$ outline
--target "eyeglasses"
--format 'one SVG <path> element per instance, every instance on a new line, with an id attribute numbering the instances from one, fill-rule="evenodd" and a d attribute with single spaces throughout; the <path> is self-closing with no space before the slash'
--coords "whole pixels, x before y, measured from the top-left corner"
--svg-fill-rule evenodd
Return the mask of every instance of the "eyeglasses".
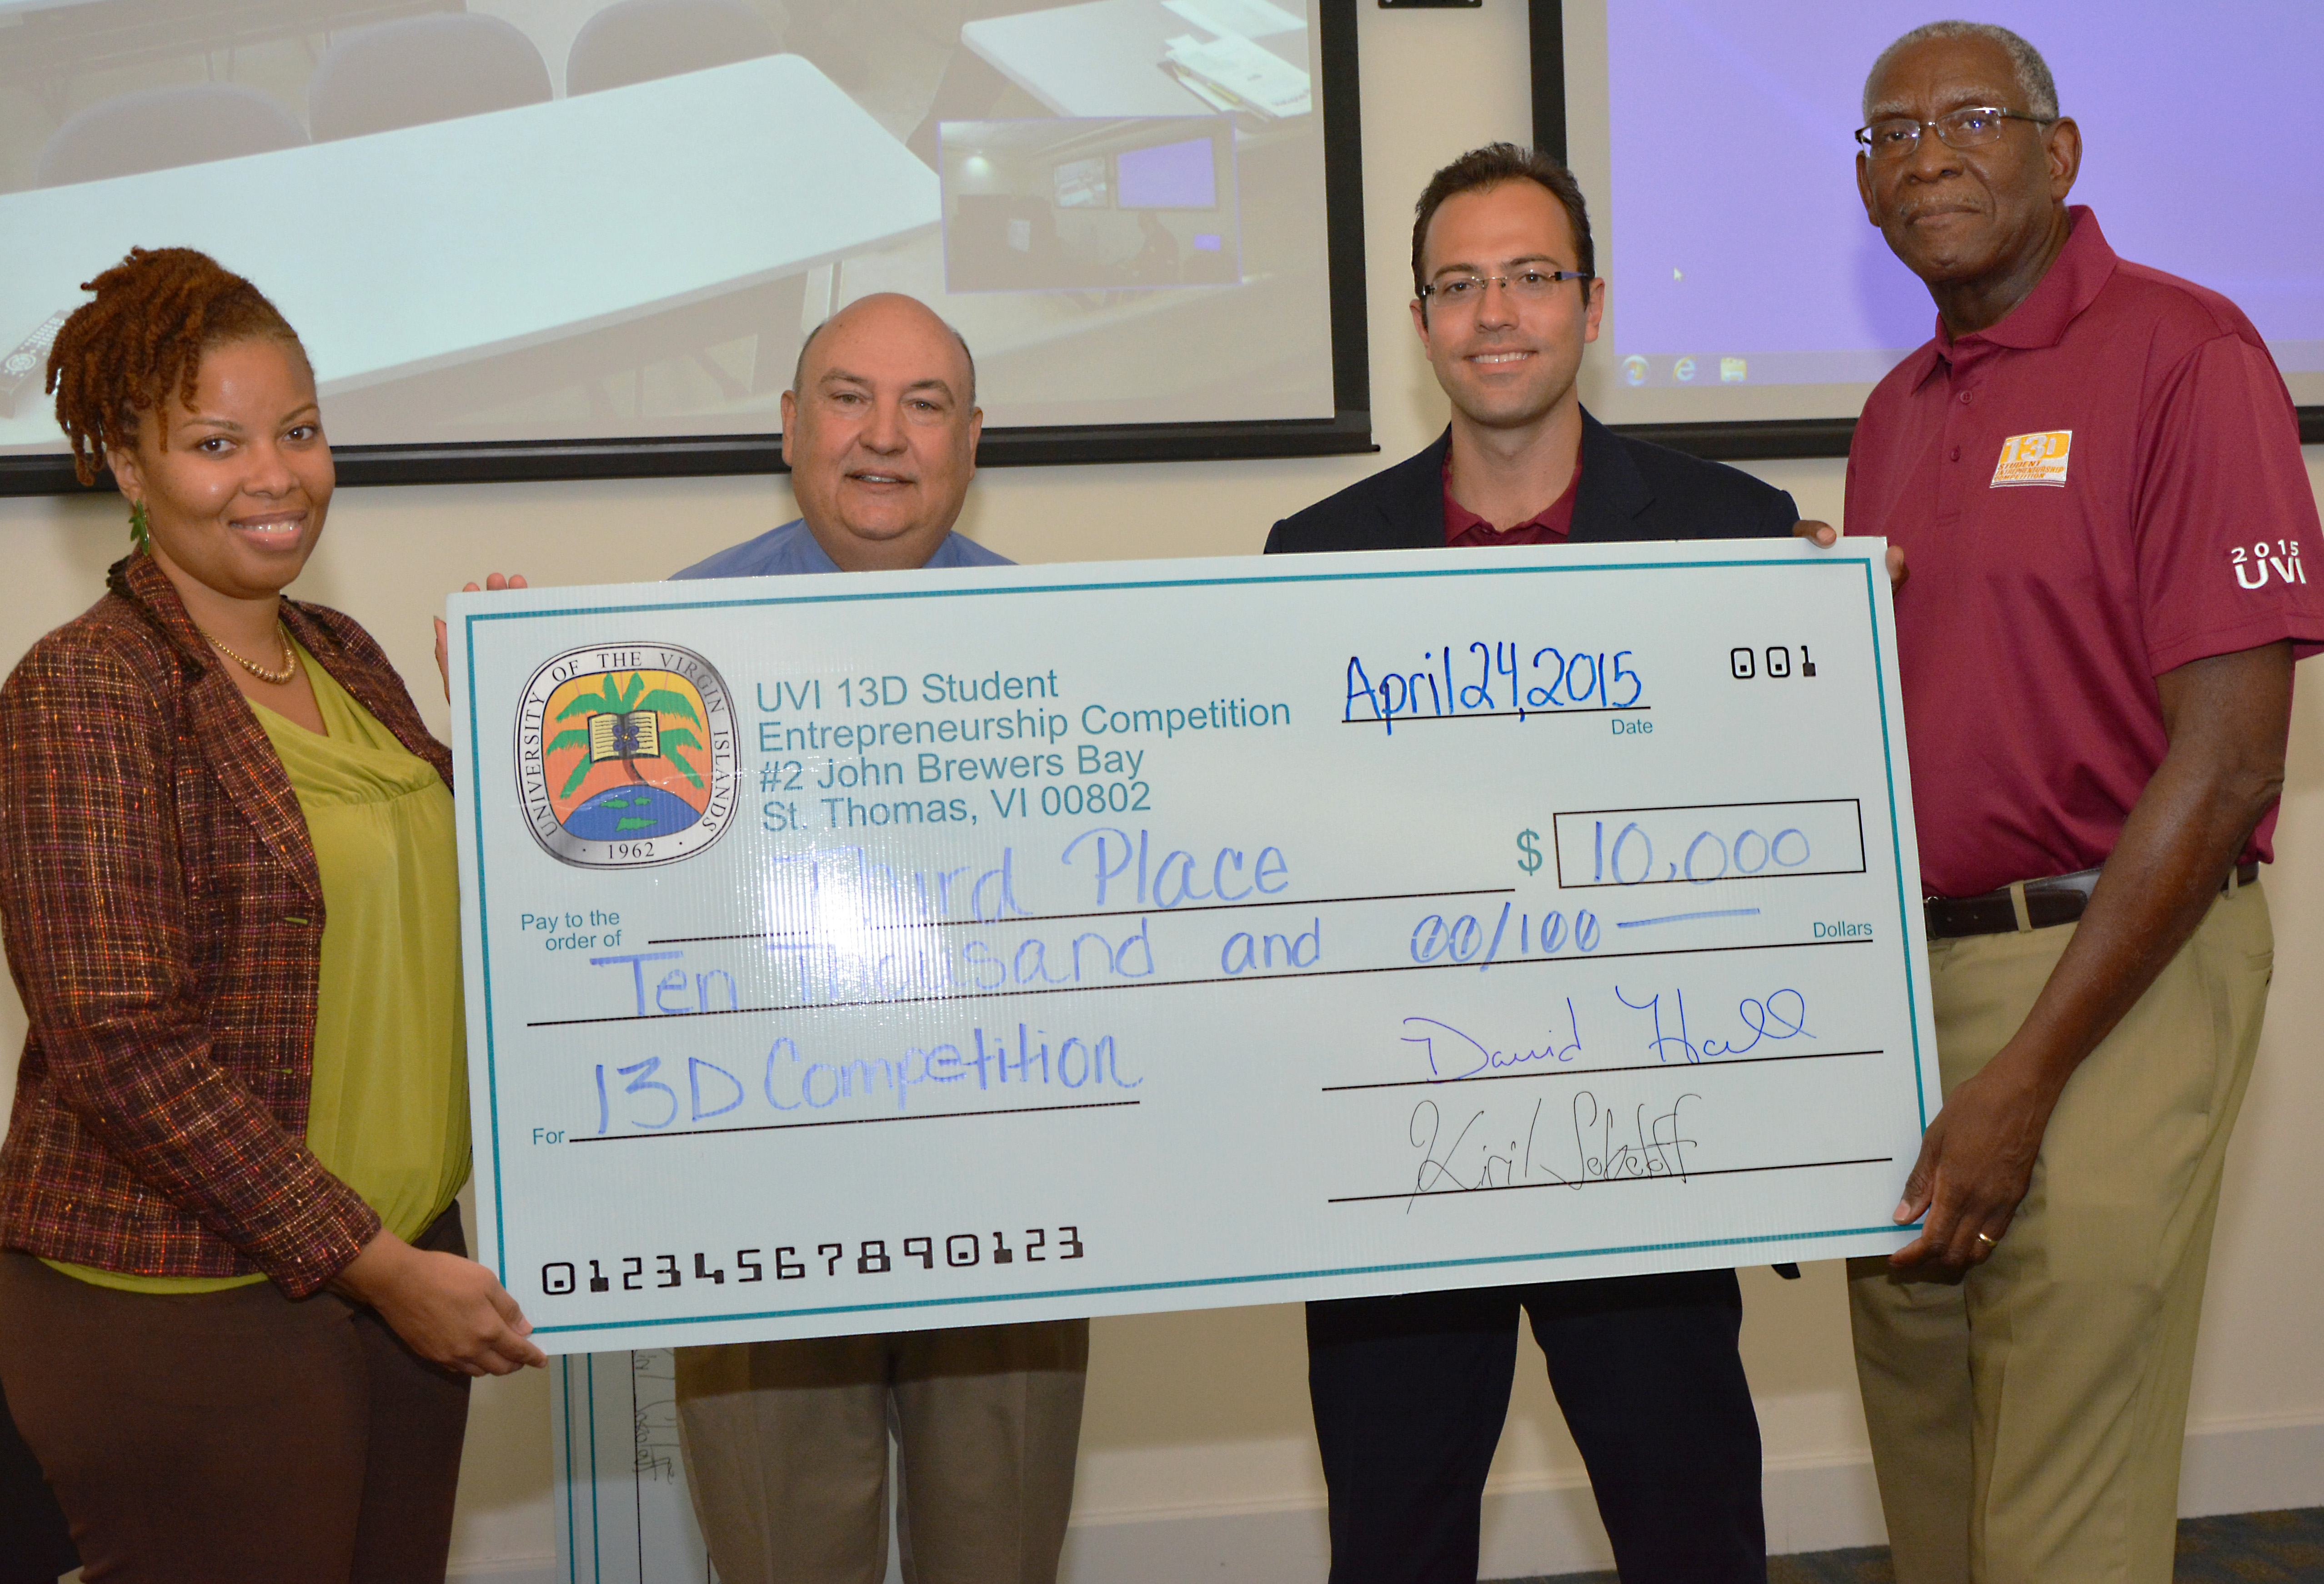
<path id="1" fill-rule="evenodd" d="M 2006 120 L 2021 120 L 2042 125 L 2051 124 L 2057 117 L 2040 117 L 1988 106 L 1963 107 L 1926 123 L 1904 116 L 1884 118 L 1857 130 L 1853 136 L 1876 161 L 1897 160 L 1910 155 L 1919 147 L 1924 129 L 1933 129 L 1943 144 L 1959 151 L 1992 143 L 2003 135 Z"/>
<path id="2" fill-rule="evenodd" d="M 1523 301 L 1537 301 L 1547 298 L 1558 284 L 1570 281 L 1590 281 L 1597 277 L 1582 272 L 1554 269 L 1526 268 L 1512 275 L 1459 275 L 1445 277 L 1418 288 L 1418 296 L 1424 299 L 1434 297 L 1440 305 L 1455 309 L 1472 308 L 1483 302 L 1488 283 L 1498 284 L 1503 291 Z"/>

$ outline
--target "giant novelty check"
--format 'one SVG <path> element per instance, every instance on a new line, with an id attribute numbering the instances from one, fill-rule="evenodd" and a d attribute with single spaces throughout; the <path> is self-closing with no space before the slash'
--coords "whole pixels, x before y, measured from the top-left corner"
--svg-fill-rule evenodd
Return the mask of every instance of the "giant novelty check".
<path id="1" fill-rule="evenodd" d="M 1880 542 L 1821 552 L 1787 541 L 1184 561 L 683 583 L 456 596 L 450 610 L 481 1256 L 521 1303 L 546 1348 L 578 1351 L 1259 1303 L 1840 1256 L 1898 1247 L 1889 1217 L 1937 1097 L 1910 800 Z"/>

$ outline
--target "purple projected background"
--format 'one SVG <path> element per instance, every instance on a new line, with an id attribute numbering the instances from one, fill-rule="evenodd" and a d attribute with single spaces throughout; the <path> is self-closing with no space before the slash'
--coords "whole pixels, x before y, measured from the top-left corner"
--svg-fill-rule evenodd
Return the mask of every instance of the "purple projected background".
<path id="1" fill-rule="evenodd" d="M 1865 73 L 1885 43 L 1932 14 L 1924 0 L 1856 0 L 1739 6 L 1693 0 L 1617 0 L 1607 6 L 1612 176 L 1611 235 L 1617 356 L 1630 384 L 1718 384 L 1722 377 L 1755 384 L 1873 380 L 1933 331 L 1929 297 L 1865 220 L 1853 180 L 1853 142 Z M 2082 127 L 2086 152 L 2072 202 L 2090 204 L 2118 253 L 2224 291 L 2251 317 L 2286 371 L 2324 369 L 2324 164 L 2312 156 L 2319 73 L 2324 70 L 2324 5 L 2271 0 L 2223 0 L 2198 10 L 2154 0 L 2077 0 L 2069 4 L 1991 5 L 1977 14 L 2017 30 L 2042 50 L 2058 80 L 2061 108 Z"/>
<path id="2" fill-rule="evenodd" d="M 1217 206 L 1213 144 L 1208 137 L 1120 152 L 1116 157 L 1117 206 L 1123 208 L 1213 208 Z"/>

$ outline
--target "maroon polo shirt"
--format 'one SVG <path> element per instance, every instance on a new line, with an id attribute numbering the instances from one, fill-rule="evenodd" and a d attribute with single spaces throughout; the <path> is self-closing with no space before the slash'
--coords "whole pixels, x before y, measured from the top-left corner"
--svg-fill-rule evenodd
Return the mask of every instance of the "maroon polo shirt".
<path id="1" fill-rule="evenodd" d="M 1568 543 L 1581 474 L 1581 459 L 1578 450 L 1572 477 L 1560 497 L 1535 517 L 1501 531 L 1455 501 L 1450 486 L 1450 448 L 1443 466 L 1443 512 L 1446 545 L 1452 547 L 1553 544 Z"/>
<path id="2" fill-rule="evenodd" d="M 2300 657 L 2324 648 L 2324 545 L 2288 391 L 2255 328 L 2218 293 L 2116 257 L 2088 207 L 2074 207 L 2070 242 L 2034 291 L 1996 326 L 1954 339 L 1943 331 L 1892 371 L 1869 398 L 1852 443 L 1847 481 L 1846 525 L 1904 546 L 1910 576 L 1895 602 L 1902 689 L 1924 889 L 1955 898 L 2102 864 L 2167 748 L 2154 677 L 2194 660 L 2291 639 Z M 2273 811 L 2255 831 L 2246 859 L 2269 859 Z"/>

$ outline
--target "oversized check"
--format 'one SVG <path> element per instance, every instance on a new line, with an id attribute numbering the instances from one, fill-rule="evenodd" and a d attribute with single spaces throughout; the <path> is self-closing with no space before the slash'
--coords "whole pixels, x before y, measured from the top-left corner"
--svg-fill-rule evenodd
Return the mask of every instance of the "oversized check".
<path id="1" fill-rule="evenodd" d="M 1208 560 L 685 583 L 456 596 L 451 603 L 468 1015 L 482 1252 L 554 1350 L 590 1350 L 1221 1305 L 1839 1256 L 1897 1247 L 1889 1216 L 1937 1098 L 1911 808 L 1881 544 L 1821 551 L 1786 541 Z"/>

